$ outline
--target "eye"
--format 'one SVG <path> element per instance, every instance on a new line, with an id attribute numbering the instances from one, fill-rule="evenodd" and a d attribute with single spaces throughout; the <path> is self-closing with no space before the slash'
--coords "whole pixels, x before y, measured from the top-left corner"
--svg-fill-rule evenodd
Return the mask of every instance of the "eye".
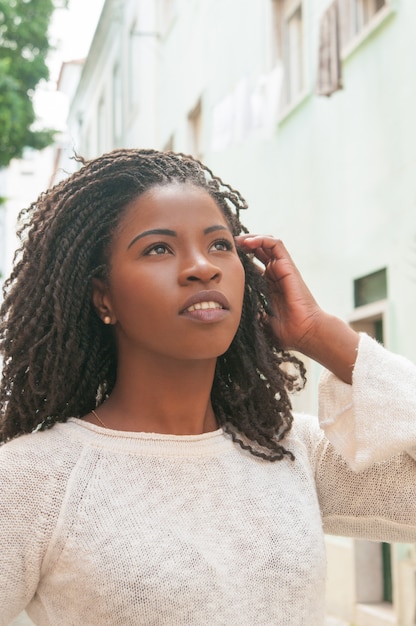
<path id="1" fill-rule="evenodd" d="M 144 255 L 147 256 L 159 256 L 164 255 L 172 253 L 170 249 L 166 244 L 162 243 L 156 243 L 151 246 L 144 251 Z"/>
<path id="2" fill-rule="evenodd" d="M 230 240 L 224 239 L 220 239 L 222 240 L 217 240 L 212 243 L 211 248 L 213 248 L 217 251 L 230 251 L 234 249 L 233 245 Z"/>

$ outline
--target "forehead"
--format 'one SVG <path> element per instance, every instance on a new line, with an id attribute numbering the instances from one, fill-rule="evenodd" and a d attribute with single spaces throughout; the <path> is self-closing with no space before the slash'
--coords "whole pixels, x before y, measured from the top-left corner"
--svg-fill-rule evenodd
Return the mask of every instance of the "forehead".
<path id="1" fill-rule="evenodd" d="M 198 227 L 199 224 L 204 227 L 213 223 L 221 224 L 229 227 L 227 221 L 220 208 L 212 196 L 205 189 L 189 184 L 174 183 L 165 185 L 152 187 L 128 204 L 119 223 L 117 231 L 121 232 L 132 227 L 164 226 L 169 225 L 176 228 L 187 225 Z"/>

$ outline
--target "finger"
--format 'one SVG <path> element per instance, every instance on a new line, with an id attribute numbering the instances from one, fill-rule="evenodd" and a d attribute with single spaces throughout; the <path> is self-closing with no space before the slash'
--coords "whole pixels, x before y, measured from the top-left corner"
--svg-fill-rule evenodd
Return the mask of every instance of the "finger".
<path id="1" fill-rule="evenodd" d="M 270 257 L 264 252 L 262 248 L 254 248 L 253 253 L 257 260 L 258 260 L 265 266 L 267 266 L 270 261 Z"/>
<path id="2" fill-rule="evenodd" d="M 260 261 L 262 265 L 266 266 L 269 260 L 268 256 L 264 254 L 261 248 L 257 248 L 251 243 L 255 236 L 251 234 L 244 234 L 246 235 L 235 236 L 235 241 L 236 247 L 241 251 L 247 254 L 252 255 L 258 260 Z"/>
<path id="3" fill-rule="evenodd" d="M 271 249 L 280 243 L 283 243 L 278 239 L 270 235 L 259 235 L 248 234 L 244 235 L 235 237 L 236 244 L 243 248 L 250 250 L 260 247 L 264 249 Z"/>
<path id="4" fill-rule="evenodd" d="M 260 248 L 255 248 L 251 249 L 247 248 L 243 248 L 242 246 L 237 246 L 239 250 L 250 256 L 255 261 L 260 261 L 260 262 L 263 266 L 267 266 L 270 260 L 270 256 L 264 253 L 262 249 Z"/>
<path id="5" fill-rule="evenodd" d="M 259 246 L 269 261 L 279 262 L 283 262 L 283 265 L 288 266 L 293 266 L 294 269 L 297 269 L 295 264 L 290 254 L 284 244 L 282 240 L 271 236 L 256 236 L 254 242 L 248 241 L 246 245 L 255 245 Z"/>
<path id="6" fill-rule="evenodd" d="M 281 240 L 269 235 L 243 235 L 245 236 L 236 237 L 236 244 L 245 251 L 254 253 L 259 260 L 266 264 L 270 260 L 274 259 L 278 260 L 283 259 L 287 259 L 293 263 L 293 262 L 286 248 Z"/>
<path id="7" fill-rule="evenodd" d="M 265 235 L 248 233 L 248 234 L 239 235 L 234 238 L 237 245 L 251 247 L 254 240 L 257 241 L 264 239 L 277 239 L 271 235 Z"/>

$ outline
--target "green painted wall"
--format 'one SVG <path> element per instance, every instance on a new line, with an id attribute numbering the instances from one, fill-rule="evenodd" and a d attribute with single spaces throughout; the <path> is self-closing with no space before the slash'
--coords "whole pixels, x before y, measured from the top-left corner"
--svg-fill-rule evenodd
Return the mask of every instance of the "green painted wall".
<path id="1" fill-rule="evenodd" d="M 343 89 L 327 99 L 314 94 L 317 59 L 319 20 L 328 1 L 307 0 L 303 2 L 306 79 L 307 91 L 299 105 L 267 132 L 250 132 L 242 141 L 235 138 L 222 150 L 212 150 L 213 114 L 216 105 L 245 81 L 253 92 L 261 76 L 272 70 L 271 1 L 241 2 L 237 17 L 235 2 L 213 0 L 209 3 L 179 2 L 177 15 L 169 33 L 162 42 L 160 143 L 174 132 L 176 149 L 186 149 L 188 139 L 186 113 L 201 96 L 203 107 L 203 157 L 223 178 L 242 191 L 251 205 L 246 220 L 249 229 L 277 234 L 285 241 L 322 306 L 347 319 L 353 311 L 353 280 L 387 266 L 389 285 L 389 343 L 391 348 L 416 360 L 415 308 L 416 304 L 416 76 L 414 62 L 416 55 L 416 3 L 412 0 L 398 0 L 389 15 L 343 59 Z M 178 66 L 167 61 L 178 58 Z"/>

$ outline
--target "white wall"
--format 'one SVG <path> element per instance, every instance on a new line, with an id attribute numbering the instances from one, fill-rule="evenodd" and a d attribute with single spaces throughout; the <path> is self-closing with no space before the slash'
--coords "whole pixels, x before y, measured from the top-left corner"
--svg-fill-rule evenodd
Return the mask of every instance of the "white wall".
<path id="1" fill-rule="evenodd" d="M 0 210 L 3 214 L 4 224 L 4 230 L 0 230 L 0 265 L 0 270 L 3 276 L 2 282 L 10 274 L 14 253 L 19 243 L 16 236 L 17 222 L 18 215 L 21 210 L 28 207 L 32 202 L 36 200 L 40 193 L 46 190 L 49 186 L 53 166 L 54 152 L 53 148 L 47 148 L 41 151 L 27 149 L 24 153 L 22 159 L 13 159 L 8 168 L 4 168 L 0 173 L 0 195 L 6 198 L 6 203 L 0 206 Z"/>

